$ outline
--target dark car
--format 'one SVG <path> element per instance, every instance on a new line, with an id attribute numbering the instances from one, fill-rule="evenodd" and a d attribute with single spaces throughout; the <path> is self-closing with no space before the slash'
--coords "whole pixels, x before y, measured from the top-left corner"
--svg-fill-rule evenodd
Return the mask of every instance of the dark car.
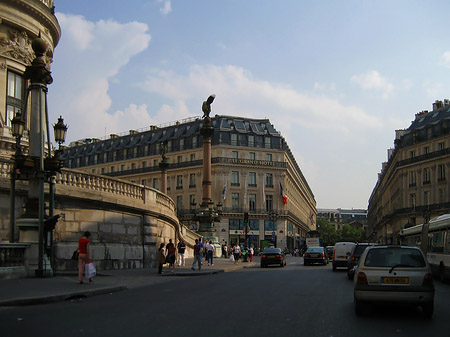
<path id="1" fill-rule="evenodd" d="M 267 248 L 261 253 L 260 258 L 260 264 L 262 268 L 272 264 L 277 264 L 283 267 L 286 265 L 286 257 L 283 251 L 279 248 L 275 248 L 271 247 L 272 248 Z"/>
<path id="2" fill-rule="evenodd" d="M 350 280 L 353 280 L 355 272 L 355 268 L 358 264 L 360 258 L 362 254 L 367 247 L 373 246 L 376 244 L 372 243 L 357 243 L 354 247 L 350 256 L 347 263 L 347 275 Z"/>
<path id="3" fill-rule="evenodd" d="M 306 250 L 306 251 L 303 256 L 305 266 L 316 263 L 319 263 L 325 265 L 329 262 L 327 253 L 323 247 L 311 247 Z"/>

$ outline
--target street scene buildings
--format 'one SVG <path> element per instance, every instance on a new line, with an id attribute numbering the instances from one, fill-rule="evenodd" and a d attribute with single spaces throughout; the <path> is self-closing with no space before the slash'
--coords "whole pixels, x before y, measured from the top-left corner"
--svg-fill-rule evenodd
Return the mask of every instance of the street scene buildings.
<path id="1" fill-rule="evenodd" d="M 433 103 L 432 111 L 422 111 L 416 114 L 414 120 L 408 128 L 403 130 L 397 130 L 393 149 L 388 149 L 388 161 L 384 163 L 376 184 L 369 199 L 368 214 L 369 232 L 380 242 L 394 244 L 399 242 L 399 234 L 402 229 L 418 224 L 426 223 L 429 219 L 450 212 L 450 201 L 449 197 L 450 183 L 448 176 L 450 165 L 450 101 L 446 100 Z"/>
<path id="2" fill-rule="evenodd" d="M 292 250 L 305 244 L 305 239 L 308 232 L 315 228 L 316 204 L 313 193 L 285 140 L 268 119 L 251 119 L 243 117 L 217 115 L 213 118 L 214 132 L 212 139 L 212 181 L 213 199 L 215 203 L 221 202 L 223 206 L 221 221 L 215 224 L 219 244 L 239 244 L 263 248 L 273 244 L 284 249 Z M 125 135 L 111 135 L 107 140 L 89 139 L 72 143 L 63 153 L 64 166 L 93 174 L 98 174 L 115 177 L 158 189 L 162 186 L 160 165 L 162 145 L 167 147 L 167 157 L 169 165 L 167 169 L 167 194 L 175 201 L 179 218 L 190 229 L 197 230 L 197 224 L 193 218 L 196 207 L 201 203 L 202 179 L 202 140 L 199 131 L 203 122 L 201 118 L 192 118 L 167 125 L 154 126 L 138 131 L 131 130 Z"/>

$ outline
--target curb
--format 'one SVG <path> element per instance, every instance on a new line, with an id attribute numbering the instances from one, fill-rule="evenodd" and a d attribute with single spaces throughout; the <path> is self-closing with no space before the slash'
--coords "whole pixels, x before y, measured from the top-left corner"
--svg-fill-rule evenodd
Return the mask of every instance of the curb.
<path id="1" fill-rule="evenodd" d="M 20 306 L 44 304 L 67 301 L 74 299 L 78 299 L 85 298 L 111 293 L 122 291 L 128 288 L 125 286 L 116 286 L 114 287 L 110 287 L 97 289 L 93 290 L 73 292 L 59 295 L 54 295 L 43 297 L 39 297 L 25 298 L 9 300 L 0 301 L 0 306 Z"/>

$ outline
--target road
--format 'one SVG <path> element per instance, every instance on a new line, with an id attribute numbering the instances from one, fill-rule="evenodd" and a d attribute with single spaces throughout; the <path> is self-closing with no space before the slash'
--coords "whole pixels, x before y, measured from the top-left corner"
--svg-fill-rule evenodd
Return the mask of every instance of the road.
<path id="1" fill-rule="evenodd" d="M 1 336 L 57 336 L 61 337 L 98 336 L 247 336 L 323 336 L 327 337 L 350 336 L 450 336 L 448 325 L 450 318 L 450 285 L 436 282 L 435 314 L 432 320 L 423 319 L 420 309 L 388 306 L 376 307 L 362 317 L 355 316 L 353 305 L 352 282 L 348 280 L 344 271 L 332 272 L 331 265 L 303 267 L 302 258 L 288 257 L 288 267 L 248 268 L 238 271 L 198 277 L 170 277 L 166 282 L 116 293 L 75 301 L 54 304 L 0 309 Z"/>

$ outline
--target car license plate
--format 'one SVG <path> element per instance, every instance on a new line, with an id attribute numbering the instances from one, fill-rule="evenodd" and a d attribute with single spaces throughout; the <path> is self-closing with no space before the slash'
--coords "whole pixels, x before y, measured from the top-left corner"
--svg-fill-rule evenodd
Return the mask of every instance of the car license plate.
<path id="1" fill-rule="evenodd" d="M 345 256 L 339 256 L 336 258 L 341 259 L 347 259 L 347 257 Z"/>
<path id="2" fill-rule="evenodd" d="M 275 258 L 275 256 L 270 256 L 269 254 L 268 258 Z"/>
<path id="3" fill-rule="evenodd" d="M 311 254 L 311 257 L 316 258 L 318 257 L 318 254 Z"/>
<path id="4" fill-rule="evenodd" d="M 409 284 L 409 278 L 407 277 L 382 277 L 381 279 L 381 283 L 386 284 Z"/>

